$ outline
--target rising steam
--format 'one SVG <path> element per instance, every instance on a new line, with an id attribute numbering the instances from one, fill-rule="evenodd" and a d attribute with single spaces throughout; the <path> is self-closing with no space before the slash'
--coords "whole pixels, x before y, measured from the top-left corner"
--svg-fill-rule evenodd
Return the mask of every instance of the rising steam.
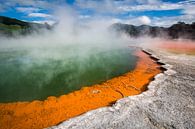
<path id="1" fill-rule="evenodd" d="M 42 30 L 38 33 L 33 33 L 26 36 L 21 36 L 19 35 L 14 38 L 9 38 L 1 37 L 0 48 L 1 55 L 0 56 L 1 61 L 4 62 L 0 69 L 0 83 L 1 89 L 0 101 L 4 102 L 25 100 L 44 99 L 51 95 L 60 95 L 72 91 L 72 87 L 77 85 L 81 86 L 85 85 L 89 85 L 103 81 L 102 79 L 108 79 L 114 76 L 117 76 L 126 72 L 134 67 L 135 61 L 135 57 L 130 58 L 129 48 L 127 51 L 128 43 L 126 36 L 118 36 L 113 32 L 109 30 L 109 26 L 112 25 L 104 21 L 93 18 L 87 21 L 79 19 L 79 16 L 71 10 L 65 12 L 61 9 L 55 12 L 58 22 L 52 30 Z M 9 94 L 14 94 L 19 93 L 15 96 L 9 98 Z M 79 87 L 74 88 L 79 90 Z M 96 79 L 92 76 L 98 77 Z M 5 73 L 8 75 L 5 77 Z"/>

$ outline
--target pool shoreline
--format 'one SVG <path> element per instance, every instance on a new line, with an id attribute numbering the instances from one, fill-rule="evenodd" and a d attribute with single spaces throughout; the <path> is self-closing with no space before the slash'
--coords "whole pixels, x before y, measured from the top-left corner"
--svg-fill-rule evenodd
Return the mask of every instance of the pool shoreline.
<path id="1" fill-rule="evenodd" d="M 125 97 L 139 94 L 146 90 L 147 90 L 147 85 L 153 80 L 154 76 L 162 72 L 161 65 L 156 63 L 159 59 L 152 59 L 150 54 L 145 51 L 140 51 L 135 53 L 139 58 L 135 69 L 123 75 L 109 80 L 101 84 L 94 85 L 91 87 L 85 87 L 80 90 L 58 97 L 57 98 L 52 96 L 43 101 L 21 102 L 9 103 L 3 104 L 5 103 L 0 103 L 0 124 L 2 125 L 0 128 L 4 129 L 9 128 L 17 129 L 18 128 L 43 128 L 58 124 L 59 123 L 70 118 L 80 115 L 90 110 L 96 109 L 102 107 L 108 106 L 114 104 L 118 100 Z"/>

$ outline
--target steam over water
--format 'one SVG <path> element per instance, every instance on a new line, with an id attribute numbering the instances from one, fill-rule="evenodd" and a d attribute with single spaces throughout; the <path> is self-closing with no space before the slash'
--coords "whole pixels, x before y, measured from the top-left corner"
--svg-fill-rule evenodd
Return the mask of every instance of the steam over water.
<path id="1" fill-rule="evenodd" d="M 27 101 L 35 100 L 36 99 L 41 100 L 45 99 L 49 96 L 59 96 L 81 88 L 83 86 L 87 86 L 105 81 L 112 78 L 123 74 L 131 70 L 135 67 L 136 57 L 132 54 L 132 50 L 128 49 L 129 42 L 127 37 L 123 35 L 120 36 L 109 30 L 111 24 L 95 18 L 89 21 L 80 22 L 74 14 L 67 13 L 67 9 L 65 13 L 61 12 L 56 14 L 60 14 L 59 19 L 59 23 L 51 30 L 42 30 L 41 33 L 36 33 L 26 36 L 19 35 L 17 38 L 8 38 L 0 37 L 0 102 Z"/>
<path id="2" fill-rule="evenodd" d="M 78 46 L 72 46 L 71 45 L 64 47 L 57 47 L 21 48 L 5 48 L 0 50 L 0 102 L 25 101 L 29 101 L 37 99 L 40 100 L 46 99 L 49 96 L 59 96 L 81 88 L 83 86 L 88 86 L 93 84 L 100 83 L 107 80 L 125 73 L 131 70 L 135 67 L 136 57 L 132 55 L 132 50 L 123 47 L 115 48 L 100 49 L 96 47 L 90 47 L 90 49 L 80 50 L 85 48 L 84 47 Z"/>

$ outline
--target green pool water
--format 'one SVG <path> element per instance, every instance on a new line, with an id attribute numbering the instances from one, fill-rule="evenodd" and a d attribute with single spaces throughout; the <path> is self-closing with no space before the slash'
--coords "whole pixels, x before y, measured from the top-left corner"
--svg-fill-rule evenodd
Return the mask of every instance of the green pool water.
<path id="1" fill-rule="evenodd" d="M 129 48 L 125 48 L 109 49 L 103 50 L 94 48 L 92 49 L 85 49 L 78 47 L 54 47 L 48 48 L 45 47 L 41 48 L 27 48 L 23 49 L 19 48 L 0 49 L 0 102 L 32 101 L 33 100 L 43 100 L 50 96 L 59 96 L 73 91 L 78 90 L 83 86 L 91 86 L 89 85 L 100 83 L 112 78 L 123 74 L 134 69 L 136 63 L 137 57 L 132 54 L 134 52 Z"/>

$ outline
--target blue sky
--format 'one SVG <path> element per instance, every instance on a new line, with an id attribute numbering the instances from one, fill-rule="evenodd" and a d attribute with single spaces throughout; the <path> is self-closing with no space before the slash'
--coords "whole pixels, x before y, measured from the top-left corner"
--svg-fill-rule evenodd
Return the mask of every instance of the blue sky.
<path id="1" fill-rule="evenodd" d="M 82 21 L 86 21 L 94 19 L 104 20 L 111 23 L 119 22 L 138 25 L 145 24 L 163 26 L 168 26 L 179 21 L 183 21 L 187 23 L 195 22 L 195 0 L 0 0 L 0 15 L 16 18 L 22 20 L 41 23 L 47 22 L 51 24 L 58 21 L 56 14 L 61 12 L 55 10 L 63 9 L 65 13 L 66 11 L 69 13 L 74 11 L 74 16 L 78 17 L 78 20 Z"/>

